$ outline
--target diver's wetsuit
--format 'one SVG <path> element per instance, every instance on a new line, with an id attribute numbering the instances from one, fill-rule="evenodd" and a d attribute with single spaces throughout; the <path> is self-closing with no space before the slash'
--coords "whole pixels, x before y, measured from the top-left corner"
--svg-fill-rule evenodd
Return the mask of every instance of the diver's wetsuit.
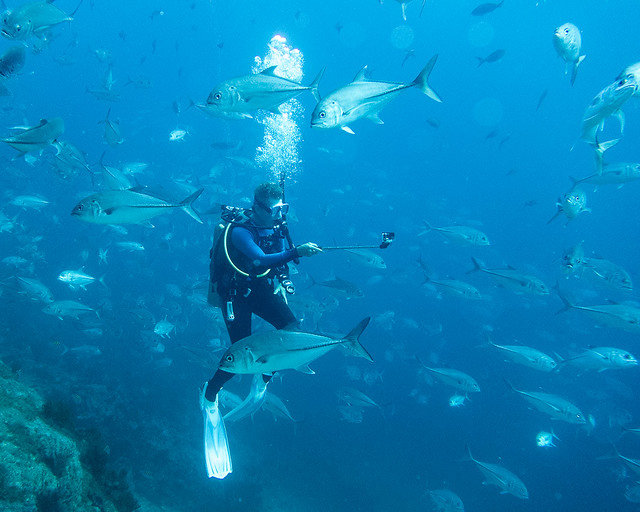
<path id="1" fill-rule="evenodd" d="M 234 319 L 230 321 L 225 313 L 223 317 L 232 343 L 251 335 L 251 327 L 252 313 L 272 324 L 277 330 L 296 323 L 296 318 L 280 293 L 274 294 L 274 277 L 270 274 L 264 277 L 243 277 L 236 282 L 236 295 L 233 300 Z M 298 257 L 296 249 L 285 249 L 284 238 L 275 233 L 274 229 L 264 229 L 248 226 L 237 225 L 232 228 L 230 250 L 233 261 L 243 260 L 254 268 L 269 268 L 282 266 Z M 207 385 L 205 398 L 210 401 L 214 401 L 218 392 L 226 382 L 232 378 L 234 374 L 218 369 Z M 226 263 L 226 267 L 219 279 L 218 292 L 223 302 L 226 302 L 234 271 L 226 260 L 218 259 L 217 264 Z"/>

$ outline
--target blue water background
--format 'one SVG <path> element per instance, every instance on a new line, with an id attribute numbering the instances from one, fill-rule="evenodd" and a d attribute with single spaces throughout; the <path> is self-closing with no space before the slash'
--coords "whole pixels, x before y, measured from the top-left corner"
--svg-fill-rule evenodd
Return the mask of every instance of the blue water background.
<path id="1" fill-rule="evenodd" d="M 408 3 L 406 24 L 397 2 L 354 1 L 344 2 L 84 2 L 71 24 L 54 27 L 52 43 L 38 54 L 28 53 L 24 73 L 7 83 L 14 96 L 2 99 L 1 130 L 55 116 L 65 118 L 64 138 L 84 150 L 94 171 L 103 151 L 108 165 L 140 160 L 150 165 L 137 179 L 180 200 L 189 194 L 172 180 L 206 185 L 195 207 L 203 213 L 221 203 L 245 206 L 255 185 L 268 178 L 269 170 L 241 168 L 224 157 L 231 155 L 253 159 L 264 133 L 257 122 L 214 119 L 187 105 L 204 101 L 215 83 L 250 72 L 254 56 L 263 56 L 273 35 L 280 34 L 304 53 L 305 84 L 326 66 L 321 95 L 345 84 L 366 64 L 378 80 L 410 82 L 434 53 L 440 55 L 429 81 L 444 101 L 439 105 L 413 89 L 404 92 L 380 114 L 384 126 L 361 120 L 353 123 L 354 136 L 338 130 L 313 132 L 308 125 L 314 103 L 310 93 L 299 98 L 305 109 L 300 171 L 287 182 L 287 198 L 296 214 L 291 229 L 295 242 L 376 244 L 382 230 L 396 231 L 397 240 L 383 253 L 387 270 L 369 269 L 342 252 L 304 259 L 295 278 L 299 295 L 322 300 L 328 293 L 310 282 L 338 276 L 358 284 L 366 296 L 342 301 L 319 321 L 320 330 L 343 335 L 365 316 L 374 318 L 361 339 L 376 360 L 373 365 L 335 351 L 312 364 L 316 376 L 286 372 L 269 387 L 302 422 L 273 421 L 267 412 L 228 427 L 235 472 L 223 481 L 206 479 L 196 388 L 213 373 L 218 356 L 206 356 L 209 339 L 226 336 L 223 324 L 190 298 L 194 284 L 206 279 L 215 214 L 201 226 L 179 211 L 153 219 L 155 229 L 131 225 L 127 237 L 69 216 L 77 201 L 98 189 L 87 173 L 62 181 L 45 157 L 31 167 L 2 146 L 2 211 L 25 227 L 0 236 L 1 256 L 21 255 L 33 261 L 33 273 L 3 265 L 1 356 L 47 396 L 70 401 L 81 425 L 101 429 L 114 464 L 127 470 L 132 488 L 152 502 L 183 510 L 420 510 L 429 506 L 426 490 L 446 487 L 460 495 L 468 510 L 636 510 L 622 495 L 633 480 L 619 460 L 599 460 L 612 453 L 612 441 L 629 457 L 640 457 L 640 443 L 616 424 L 638 427 L 637 369 L 579 375 L 572 371 L 547 374 L 505 362 L 497 351 L 482 346 L 487 325 L 496 343 L 520 343 L 566 357 L 588 346 L 614 346 L 637 352 L 638 335 L 602 325 L 578 310 L 555 316 L 562 304 L 557 295 L 525 297 L 495 286 L 489 276 L 471 273 L 473 255 L 492 267 L 509 265 L 538 277 L 551 287 L 558 279 L 583 304 L 637 300 L 637 293 L 619 292 L 582 279 L 565 280 L 559 265 L 563 250 L 582 241 L 587 255 L 613 260 L 639 282 L 638 184 L 585 189 L 591 211 L 568 223 L 563 216 L 548 224 L 558 198 L 572 187 L 568 176 L 583 177 L 594 172 L 593 150 L 578 138 L 585 106 L 625 67 L 640 60 L 636 33 L 640 14 L 636 1 L 509 1 L 483 19 L 469 15 L 477 2 L 428 1 L 421 18 L 419 2 Z M 59 299 L 74 299 L 100 310 L 101 337 L 91 338 L 81 331 L 87 323 L 44 315 L 40 304 L 16 294 L 11 285 L 15 274 L 41 279 Z M 519 388 L 564 395 L 597 421 L 594 431 L 550 420 L 507 389 L 506 378 Z M 455 368 L 474 376 L 483 390 L 458 410 L 447 405 L 453 388 L 426 382 L 415 356 L 435 366 Z M 502 463 L 526 483 L 531 498 L 524 502 L 482 484 L 482 474 L 464 457 L 466 443 L 481 462 Z M 573 88 L 551 43 L 553 29 L 570 20 L 582 30 L 584 60 Z M 437 277 L 467 280 L 484 294 L 481 303 L 442 297 L 422 285 L 421 256 Z M 608 162 L 639 161 L 640 115 L 637 98 L 625 104 L 627 121 L 622 141 L 605 155 Z M 435 226 L 470 225 L 486 232 L 490 247 L 459 247 L 433 232 L 418 238 L 423 218 Z M 359 388 L 383 406 L 366 410 L 359 425 L 340 420 L 336 390 L 343 385 Z M 109 65 L 94 56 L 102 48 L 109 51 L 120 102 L 100 102 L 85 90 L 99 85 Z M 63 270 L 82 268 L 105 281 L 75 293 L 55 278 Z M 126 142 L 114 150 L 102 142 L 102 121 L 111 107 L 111 119 L 119 119 Z M 415 56 L 401 66 L 406 53 L 392 45 L 391 32 L 401 24 L 413 28 Z M 7 203 L 18 194 L 42 194 L 52 203 L 40 211 L 25 211 Z M 159 354 L 152 325 L 166 315 L 177 327 Z M 382 373 L 372 384 L 350 380 L 345 365 Z M 559 446 L 546 450 L 535 446 L 535 433 L 554 428 Z M 489 98 L 504 112 L 494 122 L 477 114 L 478 104 Z M 98 345 L 102 356 L 61 355 L 64 346 Z M 480 47 L 470 39 L 480 21 L 495 31 Z M 143 253 L 119 252 L 114 244 L 127 239 L 144 243 Z M 503 60 L 478 67 L 476 58 L 506 48 Z M 249 378 L 235 379 L 228 388 L 241 395 L 248 391 Z M 178 127 L 189 131 L 184 142 L 169 142 L 169 133 Z M 124 84 L 137 76 L 149 77 L 149 90 Z M 239 151 L 220 151 L 210 144 L 240 142 Z M 98 263 L 98 249 L 109 247 L 108 265 Z M 609 119 L 604 133 L 617 134 L 617 120 Z M 55 4 L 70 12 L 76 5 L 62 0 Z M 223 168 L 214 180 L 207 177 L 215 165 Z M 176 297 L 167 291 L 168 283 L 182 290 Z M 535 108 L 544 89 L 549 93 L 537 112 Z M 62 55 L 74 59 L 71 65 L 60 65 Z M 442 334 L 428 334 L 441 323 Z M 15 43 L 3 40 L 1 51 Z"/>

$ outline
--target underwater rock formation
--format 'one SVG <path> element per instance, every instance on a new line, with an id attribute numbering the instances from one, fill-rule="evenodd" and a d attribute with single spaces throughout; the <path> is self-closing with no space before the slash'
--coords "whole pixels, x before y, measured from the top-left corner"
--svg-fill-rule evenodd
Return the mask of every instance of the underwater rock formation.
<path id="1" fill-rule="evenodd" d="M 35 391 L 17 380 L 8 367 L 0 361 L 0 509 L 4 512 L 130 512 L 140 507 L 124 481 L 124 475 L 106 469 L 107 454 L 104 445 L 99 444 L 100 435 L 84 436 L 74 431 L 71 411 L 59 403 L 47 402 Z"/>

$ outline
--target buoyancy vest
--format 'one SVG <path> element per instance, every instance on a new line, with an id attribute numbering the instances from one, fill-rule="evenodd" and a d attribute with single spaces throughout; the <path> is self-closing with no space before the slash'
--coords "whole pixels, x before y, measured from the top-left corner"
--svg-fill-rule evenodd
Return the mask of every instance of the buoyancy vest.
<path id="1" fill-rule="evenodd" d="M 213 243 L 210 253 L 210 276 L 208 300 L 211 305 L 221 307 L 223 302 L 220 296 L 227 296 L 239 293 L 244 294 L 249 287 L 249 283 L 259 279 L 273 277 L 287 270 L 286 264 L 275 269 L 255 266 L 251 260 L 237 249 L 231 242 L 232 231 L 237 227 L 248 229 L 252 234 L 257 244 L 265 254 L 270 254 L 280 249 L 284 235 L 280 227 L 276 225 L 266 236 L 263 229 L 253 223 L 251 210 L 226 206 L 223 210 L 221 221 L 215 226 Z"/>

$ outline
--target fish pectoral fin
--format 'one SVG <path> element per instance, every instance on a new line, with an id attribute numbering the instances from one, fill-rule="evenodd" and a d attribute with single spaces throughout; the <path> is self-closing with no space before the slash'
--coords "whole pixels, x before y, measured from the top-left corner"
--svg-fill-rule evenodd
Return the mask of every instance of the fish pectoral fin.
<path id="1" fill-rule="evenodd" d="M 346 132 L 350 134 L 355 135 L 355 132 L 347 126 L 342 126 L 341 129 Z"/>
<path id="2" fill-rule="evenodd" d="M 307 374 L 313 375 L 316 373 L 307 365 L 303 365 L 297 368 L 296 367 L 296 371 Z"/>
<path id="3" fill-rule="evenodd" d="M 377 124 L 384 124 L 384 123 L 380 118 L 377 112 L 376 112 L 366 117 L 369 119 L 369 120 Z"/>

